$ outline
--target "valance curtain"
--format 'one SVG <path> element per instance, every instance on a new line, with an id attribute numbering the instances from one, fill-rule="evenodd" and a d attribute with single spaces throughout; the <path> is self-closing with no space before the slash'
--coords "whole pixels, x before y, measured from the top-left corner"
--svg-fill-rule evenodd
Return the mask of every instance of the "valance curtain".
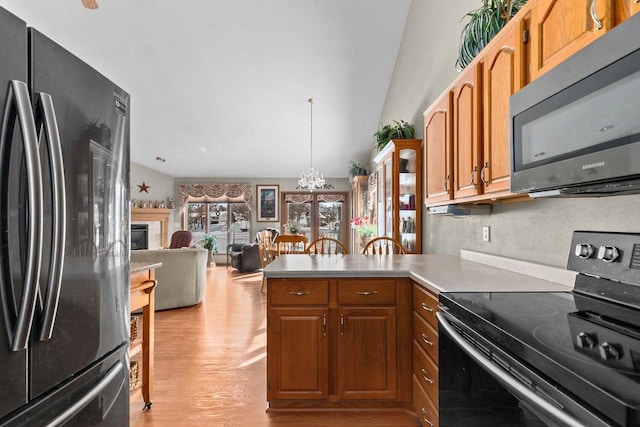
<path id="1" fill-rule="evenodd" d="M 314 199 L 314 194 L 304 193 L 286 193 L 284 197 L 285 197 L 285 202 L 301 203 L 310 202 Z M 316 193 L 315 196 L 317 201 L 322 202 L 344 202 L 346 198 L 345 194 L 318 193 Z"/>
<path id="2" fill-rule="evenodd" d="M 246 202 L 253 211 L 253 193 L 251 184 L 229 184 L 207 183 L 200 184 L 179 184 L 180 203 L 183 205 L 188 202 Z"/>

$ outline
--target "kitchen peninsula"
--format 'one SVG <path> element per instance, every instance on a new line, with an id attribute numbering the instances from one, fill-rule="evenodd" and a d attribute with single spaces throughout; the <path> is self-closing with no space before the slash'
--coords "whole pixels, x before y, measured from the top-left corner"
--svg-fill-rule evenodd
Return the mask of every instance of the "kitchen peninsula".
<path id="1" fill-rule="evenodd" d="M 268 320 L 267 329 L 267 396 L 270 411 L 310 408 L 383 408 L 414 409 L 420 415 L 424 425 L 437 425 L 437 397 L 438 329 L 435 314 L 438 307 L 437 296 L 440 292 L 571 291 L 573 273 L 559 269 L 462 250 L 461 257 L 445 255 L 367 255 L 320 256 L 282 255 L 266 267 Z M 429 369 L 437 371 L 428 375 Z"/>

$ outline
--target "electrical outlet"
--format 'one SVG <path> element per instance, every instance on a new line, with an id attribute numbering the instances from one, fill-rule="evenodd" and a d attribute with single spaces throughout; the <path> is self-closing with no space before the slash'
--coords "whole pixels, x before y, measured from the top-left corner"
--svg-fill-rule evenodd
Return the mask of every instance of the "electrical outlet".
<path id="1" fill-rule="evenodd" d="M 490 242 L 490 227 L 488 226 L 483 226 L 483 230 L 482 228 L 483 233 L 482 238 L 483 242 Z"/>

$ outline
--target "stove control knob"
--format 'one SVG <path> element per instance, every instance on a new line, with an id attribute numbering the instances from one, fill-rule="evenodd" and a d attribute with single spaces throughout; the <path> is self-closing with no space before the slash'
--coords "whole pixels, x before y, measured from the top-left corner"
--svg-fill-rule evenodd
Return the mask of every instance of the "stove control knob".
<path id="1" fill-rule="evenodd" d="M 619 256 L 619 252 L 617 248 L 612 246 L 600 246 L 597 254 L 597 258 L 605 262 L 609 263 L 613 262 L 617 260 Z"/>
<path id="2" fill-rule="evenodd" d="M 590 349 L 595 347 L 596 343 L 596 339 L 591 335 L 584 332 L 580 332 L 576 337 L 576 343 L 579 348 L 584 349 Z"/>
<path id="3" fill-rule="evenodd" d="M 600 345 L 599 350 L 600 355 L 601 359 L 606 361 L 611 360 L 616 360 L 620 359 L 621 355 L 620 351 L 613 345 L 608 343 L 609 342 L 605 342 Z"/>
<path id="4" fill-rule="evenodd" d="M 575 247 L 575 255 L 580 258 L 585 259 L 587 259 L 591 257 L 595 251 L 595 247 L 590 244 L 582 244 L 578 243 Z"/>

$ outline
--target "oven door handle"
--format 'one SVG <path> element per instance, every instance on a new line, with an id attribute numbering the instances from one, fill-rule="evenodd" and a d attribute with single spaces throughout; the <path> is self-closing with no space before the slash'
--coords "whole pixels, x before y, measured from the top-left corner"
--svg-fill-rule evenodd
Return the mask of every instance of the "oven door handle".
<path id="1" fill-rule="evenodd" d="M 496 365 L 470 344 L 461 336 L 456 331 L 442 312 L 437 312 L 436 315 L 440 325 L 450 337 L 467 355 L 481 366 L 495 379 L 514 395 L 538 409 L 550 418 L 561 425 L 581 427 L 585 424 L 578 420 L 538 395 L 502 369 Z"/>

